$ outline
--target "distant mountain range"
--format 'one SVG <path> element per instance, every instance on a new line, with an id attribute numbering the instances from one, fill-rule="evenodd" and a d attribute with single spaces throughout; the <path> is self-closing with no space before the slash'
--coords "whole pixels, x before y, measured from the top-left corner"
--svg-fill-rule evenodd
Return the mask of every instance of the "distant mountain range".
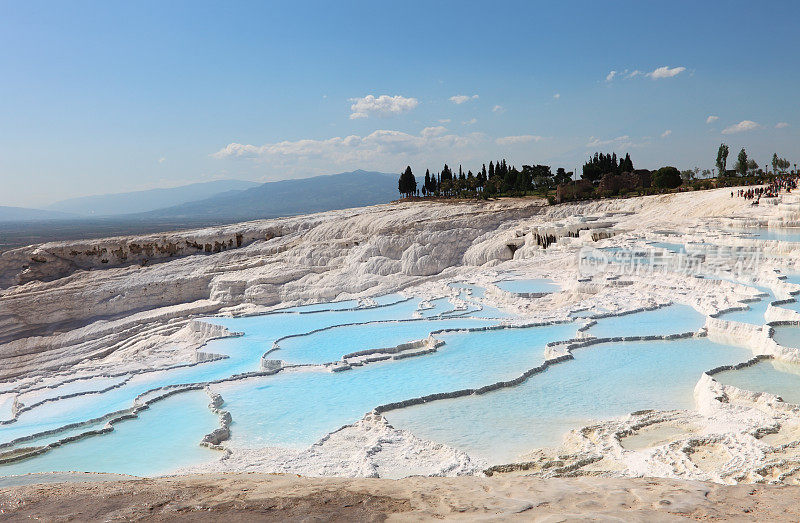
<path id="1" fill-rule="evenodd" d="M 81 197 L 59 201 L 46 207 L 47 210 L 71 213 L 81 216 L 103 217 L 146 212 L 165 207 L 177 205 L 197 200 L 201 200 L 228 191 L 239 191 L 252 188 L 261 185 L 256 182 L 237 180 L 218 180 L 209 182 L 197 183 L 171 188 Z"/>
<path id="2" fill-rule="evenodd" d="M 168 219 L 188 219 L 211 218 L 230 220 L 244 220 L 302 214 L 385 203 L 399 197 L 397 185 L 398 175 L 358 170 L 351 172 L 301 179 L 270 182 L 242 191 L 222 193 L 203 200 L 194 201 L 139 214 L 137 218 Z"/>
<path id="3" fill-rule="evenodd" d="M 397 198 L 397 175 L 357 170 L 357 171 L 299 179 L 263 183 L 235 180 L 225 180 L 192 184 L 174 188 L 82 197 L 60 201 L 41 209 L 0 206 L 0 222 L 68 220 L 77 228 L 81 221 L 108 224 L 155 222 L 181 227 L 188 224 L 229 222 L 303 214 L 384 203 Z"/>
<path id="4" fill-rule="evenodd" d="M 0 222 L 13 222 L 39 220 L 51 220 L 75 218 L 75 215 L 69 213 L 27 208 L 6 206 L 0 206 Z"/>

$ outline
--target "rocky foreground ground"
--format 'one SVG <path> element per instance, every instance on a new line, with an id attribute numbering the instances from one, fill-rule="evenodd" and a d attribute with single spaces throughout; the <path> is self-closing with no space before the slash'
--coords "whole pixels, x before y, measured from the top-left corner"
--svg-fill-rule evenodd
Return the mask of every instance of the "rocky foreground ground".
<path id="1" fill-rule="evenodd" d="M 99 521 L 148 519 L 159 520 L 290 521 L 354 521 L 457 519 L 511 519 L 549 521 L 591 520 L 658 521 L 700 520 L 748 521 L 796 521 L 800 516 L 800 488 L 762 485 L 730 485 L 665 479 L 639 478 L 634 479 L 589 477 L 540 479 L 527 477 L 455 478 L 412 477 L 399 480 L 372 479 L 312 478 L 289 475 L 242 474 L 215 474 L 92 483 L 41 484 L 0 489 L 0 519 L 7 521 Z"/>

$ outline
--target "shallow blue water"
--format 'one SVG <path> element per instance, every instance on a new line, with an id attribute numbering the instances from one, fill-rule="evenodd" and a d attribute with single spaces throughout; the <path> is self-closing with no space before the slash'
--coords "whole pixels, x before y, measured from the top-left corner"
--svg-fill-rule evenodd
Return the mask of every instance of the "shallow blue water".
<path id="1" fill-rule="evenodd" d="M 338 310 L 344 310 L 358 308 L 358 300 L 346 300 L 346 301 L 312 304 L 299 306 L 283 309 L 280 311 L 291 312 L 314 312 Z"/>
<path id="2" fill-rule="evenodd" d="M 770 302 L 775 301 L 774 295 L 768 288 L 753 286 L 763 293 L 768 295 L 755 302 L 749 302 L 745 304 L 749 309 L 744 310 L 727 312 L 720 315 L 719 318 L 726 320 L 758 325 L 763 325 L 765 322 L 765 314 Z"/>
<path id="3" fill-rule="evenodd" d="M 772 327 L 774 331 L 773 337 L 777 343 L 786 347 L 796 348 L 800 348 L 800 326 L 790 325 L 779 325 Z"/>
<path id="4" fill-rule="evenodd" d="M 666 250 L 675 253 L 681 253 L 686 252 L 684 244 L 673 243 L 667 242 L 649 242 L 654 247 Z"/>
<path id="5" fill-rule="evenodd" d="M 706 318 L 692 307 L 679 304 L 675 304 L 654 310 L 639 312 L 631 314 L 598 319 L 596 324 L 588 329 L 588 333 L 600 338 L 623 336 L 663 335 L 698 331 L 705 324 Z"/>
<path id="6" fill-rule="evenodd" d="M 752 237 L 763 240 L 777 240 L 789 242 L 800 242 L 800 228 L 747 228 L 743 229 L 736 229 L 734 232 L 744 233 Z"/>
<path id="7" fill-rule="evenodd" d="M 196 383 L 223 379 L 233 375 L 259 370 L 261 356 L 272 347 L 273 341 L 286 335 L 344 323 L 409 318 L 417 308 L 419 300 L 414 299 L 386 306 L 366 309 L 306 313 L 280 313 L 240 318 L 208 318 L 204 321 L 225 325 L 233 331 L 246 331 L 246 336 L 209 341 L 203 351 L 228 355 L 228 359 L 204 363 L 199 365 L 139 375 L 123 386 L 100 395 L 90 395 L 72 398 L 46 404 L 20 415 L 18 421 L 10 425 L 0 427 L 0 444 L 30 434 L 55 429 L 66 424 L 88 420 L 131 407 L 136 396 L 153 388 L 167 385 Z"/>
<path id="8" fill-rule="evenodd" d="M 517 294 L 522 293 L 551 293 L 560 291 L 559 286 L 549 279 L 511 279 L 496 282 L 495 285 L 503 290 Z"/>
<path id="9" fill-rule="evenodd" d="M 207 407 L 210 398 L 202 391 L 195 391 L 173 396 L 153 405 L 150 409 L 140 412 L 139 418 L 118 423 L 111 433 L 84 439 L 59 447 L 33 459 L 0 466 L 0 474 L 7 475 L 54 471 L 69 471 L 115 472 L 137 475 L 154 475 L 168 473 L 179 467 L 198 464 L 220 458 L 220 453 L 197 445 L 203 436 L 218 427 L 218 418 Z"/>
<path id="10" fill-rule="evenodd" d="M 572 323 L 552 326 L 496 330 L 472 333 L 457 333 L 439 336 L 447 344 L 434 354 L 395 361 L 375 363 L 339 373 L 321 372 L 290 372 L 219 387 L 227 408 L 233 416 L 233 439 L 240 444 L 291 446 L 303 446 L 313 443 L 332 430 L 356 421 L 375 406 L 429 394 L 481 386 L 516 377 L 543 362 L 543 350 L 547 342 L 574 337 L 576 327 Z"/>
<path id="11" fill-rule="evenodd" d="M 800 405 L 800 365 L 769 360 L 760 362 L 752 366 L 737 370 L 727 371 L 718 374 L 713 377 L 722 383 L 757 392 L 767 392 L 781 396 L 784 401 Z"/>
<path id="12" fill-rule="evenodd" d="M 796 311 L 800 312 L 800 302 L 796 301 L 792 301 L 794 302 L 780 304 L 778 307 Z"/>
<path id="13" fill-rule="evenodd" d="M 269 354 L 271 358 L 281 359 L 295 363 L 325 363 L 339 360 L 343 355 L 362 350 L 393 347 L 403 343 L 426 338 L 432 331 L 444 329 L 462 329 L 486 326 L 496 324 L 496 321 L 464 318 L 454 318 L 450 319 L 440 319 L 364 324 L 338 327 L 308 335 L 289 338 L 279 342 L 280 349 Z"/>
<path id="14" fill-rule="evenodd" d="M 283 371 L 279 374 L 216 385 L 233 417 L 233 442 L 245 446 L 306 446 L 343 425 L 355 422 L 377 405 L 429 394 L 482 386 L 516 377 L 541 363 L 546 343 L 575 337 L 577 323 L 548 326 L 437 334 L 446 344 L 433 354 L 374 363 L 337 373 L 320 370 Z M 195 366 L 134 376 L 126 385 L 108 392 L 59 401 L 22 414 L 16 423 L 0 428 L 0 442 L 128 408 L 136 396 L 158 386 L 218 380 L 258 369 L 260 357 L 273 346 L 274 341 L 290 334 L 306 334 L 282 340 L 271 357 L 293 363 L 319 363 L 339 360 L 344 353 L 373 348 L 383 348 L 426 337 L 434 329 L 488 326 L 498 322 L 484 316 L 505 314 L 490 307 L 477 311 L 481 288 L 463 286 L 459 297 L 471 303 L 471 311 L 451 314 L 452 305 L 447 298 L 433 300 L 434 309 L 420 312 L 418 299 L 397 302 L 397 295 L 377 300 L 382 306 L 351 311 L 348 303 L 314 305 L 315 309 L 242 318 L 208 318 L 245 336 L 210 341 L 203 351 L 230 355 L 228 359 Z M 508 390 L 479 397 L 498 397 L 497 412 L 483 413 L 496 421 L 493 435 L 483 420 L 472 427 L 447 413 L 444 418 L 468 450 L 497 447 L 495 458 L 537 446 L 521 428 L 534 415 L 553 421 L 540 426 L 541 440 L 558 439 L 564 426 L 597 414 L 616 415 L 615 409 L 660 408 L 656 393 L 646 391 L 668 381 L 665 396 L 680 394 L 692 368 L 681 347 L 690 347 L 696 352 L 688 360 L 706 366 L 718 346 L 705 347 L 706 340 L 685 340 L 672 345 L 663 343 L 628 351 L 629 345 L 600 346 L 580 351 L 581 358 L 563 364 L 531 379 L 559 391 L 558 380 L 565 380 L 563 392 L 573 405 L 565 420 L 559 400 L 553 393 L 527 413 L 520 411 L 532 399 L 512 394 L 507 405 L 501 402 Z M 208 397 L 201 391 L 182 394 L 153 405 L 135 420 L 120 423 L 112 434 L 84 439 L 30 460 L 0 467 L 0 474 L 55 470 L 87 470 L 152 475 L 215 458 L 219 455 L 197 445 L 203 435 L 217 427 L 217 418 L 207 409 Z M 686 306 L 672 306 L 660 310 L 601 320 L 591 333 L 600 336 L 685 332 L 698 329 L 705 318 Z M 635 397 L 633 376 L 654 371 L 650 359 L 657 359 L 660 370 L 670 369 L 670 380 L 656 380 L 641 384 L 646 390 L 631 408 L 626 397 L 607 405 L 597 392 L 606 390 L 610 377 L 632 381 L 621 390 Z M 574 398 L 582 386 L 590 408 Z M 598 362 L 588 355 L 597 350 L 607 355 Z M 86 384 L 65 385 L 63 390 L 81 390 Z M 165 426 L 168 430 L 156 440 L 148 439 Z M 590 368 L 576 366 L 574 374 L 569 368 L 585 360 Z M 413 318 L 420 313 L 428 317 L 411 321 L 393 321 Z M 430 430 L 436 433 L 438 420 L 433 419 Z M 39 445 L 62 435 L 41 438 Z M 715 360 L 704 368 L 726 363 Z M 549 404 L 550 412 L 538 412 Z"/>
<path id="15" fill-rule="evenodd" d="M 44 388 L 25 393 L 21 401 L 29 405 L 45 400 L 78 393 L 90 391 L 98 391 L 123 382 L 129 375 L 122 375 L 124 376 L 105 378 L 100 377 L 73 381 L 54 388 Z"/>
<path id="16" fill-rule="evenodd" d="M 448 297 L 433 299 L 430 302 L 433 307 L 429 309 L 421 309 L 418 311 L 421 316 L 427 318 L 433 317 L 449 313 L 454 311 L 454 307 L 450 302 Z"/>
<path id="17" fill-rule="evenodd" d="M 567 431 L 588 424 L 592 421 L 623 415 L 641 409 L 693 409 L 693 389 L 702 372 L 719 365 L 737 363 L 752 356 L 749 350 L 715 344 L 702 337 L 676 341 L 634 342 L 600 345 L 574 351 L 575 359 L 552 367 L 519 386 L 482 395 L 434 402 L 387 413 L 387 418 L 394 427 L 410 430 L 419 436 L 460 448 L 496 463 L 507 462 L 534 448 L 557 445 Z"/>
<path id="18" fill-rule="evenodd" d="M 452 283 L 449 287 L 460 289 L 467 289 L 471 291 L 471 295 L 476 298 L 485 298 L 485 289 L 472 284 L 460 283 Z"/>

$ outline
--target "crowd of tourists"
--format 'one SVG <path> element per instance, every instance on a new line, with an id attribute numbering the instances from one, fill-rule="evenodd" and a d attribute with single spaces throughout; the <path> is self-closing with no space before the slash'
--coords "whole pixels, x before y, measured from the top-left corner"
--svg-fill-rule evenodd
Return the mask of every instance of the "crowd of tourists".
<path id="1" fill-rule="evenodd" d="M 748 200 L 755 200 L 756 202 L 762 197 L 776 197 L 782 191 L 789 193 L 798 187 L 798 178 L 795 176 L 782 176 L 773 179 L 767 185 L 745 189 L 740 189 L 731 192 L 731 197 L 736 196 Z"/>

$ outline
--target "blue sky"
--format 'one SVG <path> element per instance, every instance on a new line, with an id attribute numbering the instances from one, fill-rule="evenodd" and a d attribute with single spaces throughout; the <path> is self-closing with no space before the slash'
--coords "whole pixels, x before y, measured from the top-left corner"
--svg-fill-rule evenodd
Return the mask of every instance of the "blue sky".
<path id="1" fill-rule="evenodd" d="M 3 2 L 0 30 L 0 205 L 41 206 L 67 197 L 169 186 L 225 178 L 266 181 L 361 169 L 398 172 L 409 163 L 417 173 L 440 168 L 443 162 L 471 168 L 503 156 L 515 164 L 542 163 L 574 169 L 594 150 L 630 153 L 637 167 L 712 167 L 719 142 L 727 142 L 734 157 L 742 146 L 762 165 L 774 153 L 799 161 L 800 2 L 565 1 L 561 2 L 54 2 Z"/>

